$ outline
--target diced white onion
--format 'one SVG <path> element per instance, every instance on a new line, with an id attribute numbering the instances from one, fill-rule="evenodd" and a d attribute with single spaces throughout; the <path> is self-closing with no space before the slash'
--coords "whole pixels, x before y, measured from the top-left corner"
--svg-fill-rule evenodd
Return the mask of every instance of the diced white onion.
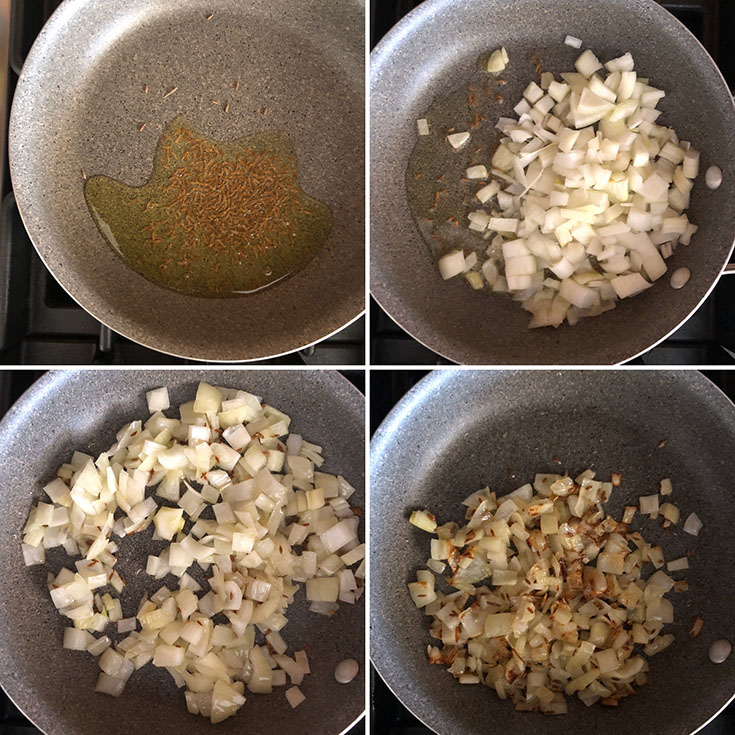
<path id="1" fill-rule="evenodd" d="M 164 411 L 170 407 L 170 403 L 168 390 L 165 386 L 146 393 L 146 398 L 149 411 L 153 414 L 159 411 Z"/>
<path id="2" fill-rule="evenodd" d="M 96 692 L 110 695 L 118 698 L 122 693 L 125 687 L 126 681 L 110 676 L 103 672 L 101 672 L 98 677 L 95 689 Z"/>
<path id="3" fill-rule="evenodd" d="M 689 568 L 689 563 L 687 557 L 681 557 L 680 559 L 674 560 L 667 562 L 667 569 L 670 571 L 679 571 L 684 570 Z"/>
<path id="4" fill-rule="evenodd" d="M 460 250 L 454 250 L 439 259 L 438 264 L 441 277 L 446 280 L 464 272 L 465 262 L 464 253 Z"/>
<path id="5" fill-rule="evenodd" d="M 167 388 L 150 391 L 146 397 L 151 415 L 147 422 L 134 421 L 120 429 L 111 448 L 96 459 L 78 451 L 44 489 L 50 503 L 39 501 L 32 508 L 23 533 L 22 551 L 27 565 L 45 563 L 45 549 L 62 546 L 69 555 L 82 557 L 71 567 L 49 575 L 48 588 L 53 605 L 75 625 L 64 629 L 63 648 L 97 655 L 100 672 L 95 691 L 118 697 L 134 672 L 149 663 L 169 672 L 176 686 L 184 688 L 187 710 L 217 723 L 235 714 L 246 703 L 245 686 L 253 693 L 271 693 L 273 685 L 300 684 L 311 668 L 304 650 L 287 657 L 288 645 L 282 633 L 289 620 L 285 613 L 303 585 L 312 612 L 332 617 L 341 603 L 356 604 L 365 588 L 365 545 L 358 539 L 358 511 L 347 502 L 356 490 L 343 476 L 314 471 L 323 464 L 322 448 L 288 432 L 291 418 L 251 393 L 199 383 L 195 400 L 179 407 L 178 419 L 168 418 L 161 412 L 169 407 Z M 134 617 L 123 618 L 123 602 L 102 589 L 108 584 L 120 594 L 127 585 L 114 568 L 121 540 L 148 528 L 155 525 L 154 542 L 167 541 L 147 556 L 146 572 L 156 579 L 170 578 L 141 599 Z M 195 562 L 206 574 L 205 590 L 186 570 Z M 286 692 L 292 707 L 304 700 L 296 685 Z M 254 644 L 257 629 L 264 633 L 270 650 Z M 106 633 L 112 622 L 122 637 L 114 643 Z M 214 520 L 202 512 L 211 504 Z M 172 505 L 159 505 L 158 497 Z"/>
<path id="6" fill-rule="evenodd" d="M 294 686 L 286 690 L 285 695 L 288 702 L 291 707 L 295 708 L 299 705 L 304 701 L 305 701 L 305 697 L 301 691 L 298 687 Z"/>
<path id="7" fill-rule="evenodd" d="M 659 497 L 657 493 L 649 496 L 641 496 L 639 499 L 639 509 L 642 514 L 649 514 L 656 513 L 659 509 Z"/>
<path id="8" fill-rule="evenodd" d="M 502 47 L 494 51 L 490 56 L 487 63 L 487 71 L 490 73 L 497 73 L 504 70 L 509 60 L 509 58 L 505 47 Z"/>
<path id="9" fill-rule="evenodd" d="M 470 166 L 472 167 L 467 168 L 466 173 L 467 178 L 472 179 L 486 179 L 488 176 L 487 168 L 483 165 Z"/>
<path id="10" fill-rule="evenodd" d="M 686 533 L 696 536 L 698 536 L 701 529 L 703 525 L 700 519 L 695 513 L 691 513 L 687 518 L 684 524 L 683 529 Z"/>
<path id="11" fill-rule="evenodd" d="M 86 651 L 89 645 L 94 642 L 94 638 L 88 631 L 75 628 L 67 628 L 64 629 L 63 643 L 63 647 L 71 650 Z"/>
<path id="12" fill-rule="evenodd" d="M 491 241 L 476 264 L 471 260 L 483 251 L 473 248 L 467 257 L 459 248 L 438 258 L 439 269 L 444 280 L 462 274 L 471 288 L 510 293 L 532 316 L 528 327 L 559 326 L 565 321 L 576 324 L 581 317 L 598 316 L 615 307 L 618 300 L 639 295 L 667 273 L 667 260 L 679 244 L 688 245 L 697 230 L 685 213 L 699 166 L 699 154 L 688 141 L 681 141 L 673 130 L 659 124 L 657 105 L 666 93 L 638 77 L 629 51 L 603 65 L 589 48 L 575 60 L 576 71 L 562 74 L 559 81 L 549 71 L 541 75 L 541 84 L 530 81 L 514 110 L 519 119 L 500 117 L 495 125 L 503 135 L 490 160 L 474 162 L 465 170 L 465 178 L 483 180 L 493 177 L 475 196 L 487 208 L 469 212 L 465 220 L 470 236 Z M 682 288 L 691 273 L 684 267 L 670 277 L 673 288 Z M 447 135 L 449 143 L 458 149 L 470 140 L 468 131 Z M 581 48 L 581 40 L 568 35 L 564 43 Z M 506 253 L 506 244 L 517 241 L 520 245 L 513 254 Z M 499 50 L 490 57 L 499 61 L 502 56 Z"/>
<path id="13" fill-rule="evenodd" d="M 447 138 L 448 141 L 453 148 L 458 149 L 465 145 L 470 138 L 470 134 L 467 132 L 461 132 L 448 135 Z"/>

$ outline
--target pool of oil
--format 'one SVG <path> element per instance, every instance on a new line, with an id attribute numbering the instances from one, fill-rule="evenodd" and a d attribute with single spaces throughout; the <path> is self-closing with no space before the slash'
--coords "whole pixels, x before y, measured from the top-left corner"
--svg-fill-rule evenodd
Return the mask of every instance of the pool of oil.
<path id="1" fill-rule="evenodd" d="M 192 129 L 181 117 L 168 124 L 157 145 L 151 178 L 142 187 L 134 187 L 104 175 L 88 177 L 84 188 L 85 200 L 101 234 L 129 266 L 153 283 L 184 294 L 214 298 L 242 296 L 266 288 L 304 268 L 314 258 L 326 240 L 332 226 L 332 214 L 327 205 L 307 195 L 299 185 L 296 151 L 287 133 L 279 131 L 260 132 L 229 142 L 215 142 Z"/>

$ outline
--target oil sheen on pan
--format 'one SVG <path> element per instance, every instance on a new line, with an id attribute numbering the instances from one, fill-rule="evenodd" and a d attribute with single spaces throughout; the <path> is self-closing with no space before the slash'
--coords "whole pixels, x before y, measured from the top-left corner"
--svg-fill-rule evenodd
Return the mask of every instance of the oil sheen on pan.
<path id="1" fill-rule="evenodd" d="M 325 204 L 307 195 L 299 185 L 296 154 L 288 134 L 278 131 L 261 132 L 230 142 L 215 142 L 192 130 L 181 117 L 167 125 L 156 148 L 152 176 L 143 187 L 133 187 L 104 175 L 88 177 L 84 190 L 86 202 L 101 234 L 130 267 L 156 285 L 189 295 L 216 298 L 240 296 L 263 289 L 304 268 L 314 258 L 326 240 L 332 226 L 332 214 Z"/>
<path id="2" fill-rule="evenodd" d="M 476 69 L 464 86 L 445 96 L 436 98 L 430 108 L 421 116 L 428 120 L 431 132 L 430 136 L 417 136 L 416 143 L 410 157 L 406 173 L 407 199 L 414 220 L 435 261 L 452 249 L 474 250 L 481 256 L 490 244 L 468 228 L 462 220 L 468 211 L 480 206 L 473 194 L 489 181 L 479 182 L 465 179 L 465 171 L 469 166 L 489 161 L 500 139 L 500 133 L 495 127 L 504 99 L 503 80 L 490 75 L 484 70 L 488 55 L 484 54 L 477 60 Z M 471 135 L 470 143 L 456 152 L 447 142 L 447 134 L 467 130 Z"/>

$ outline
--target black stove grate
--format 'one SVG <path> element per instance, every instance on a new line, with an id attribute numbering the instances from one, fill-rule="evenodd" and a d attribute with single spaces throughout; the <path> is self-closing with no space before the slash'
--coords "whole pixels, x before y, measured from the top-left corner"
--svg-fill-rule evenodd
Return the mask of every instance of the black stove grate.
<path id="1" fill-rule="evenodd" d="M 419 722 L 398 700 L 371 665 L 370 677 L 371 681 L 370 711 L 371 715 L 371 734 L 376 735 L 431 735 L 432 731 Z M 396 403 L 428 373 L 424 370 L 374 370 L 370 372 L 371 392 L 370 431 L 372 435 Z M 701 735 L 732 735 L 735 731 L 735 703 L 733 703 L 705 728 L 699 731 Z M 703 374 L 722 390 L 735 403 L 735 371 L 704 371 Z"/>
<path id="2" fill-rule="evenodd" d="M 722 277 L 708 298 L 691 318 L 672 335 L 656 347 L 630 362 L 631 365 L 735 365 L 735 329 L 733 325 L 733 305 L 735 301 L 735 275 Z M 677 17 L 703 44 L 719 66 L 731 89 L 735 89 L 735 51 L 729 34 L 735 25 L 735 3 L 730 0 L 659 0 L 660 4 Z M 400 327 L 371 298 L 371 363 L 378 365 L 441 365 L 452 363 L 418 342 Z M 420 0 L 371 0 L 371 45 L 375 46 L 385 33 L 405 15 L 420 4 Z"/>
<path id="3" fill-rule="evenodd" d="M 13 194 L 6 155 L 3 169 L 0 211 L 0 364 L 45 365 L 68 364 L 138 364 L 145 365 L 198 364 L 194 361 L 175 358 L 142 346 L 114 332 L 94 319 L 70 297 L 47 270 L 37 254 L 22 223 Z M 49 16 L 61 4 L 59 0 L 0 0 L 0 16 L 6 6 L 10 9 L 10 20 L 0 17 L 0 35 L 6 19 L 9 33 L 5 132 L 6 138 L 10 104 L 23 63 L 36 37 Z M 296 365 L 358 365 L 364 363 L 365 322 L 364 317 L 317 345 L 288 355 L 258 362 L 258 364 Z"/>

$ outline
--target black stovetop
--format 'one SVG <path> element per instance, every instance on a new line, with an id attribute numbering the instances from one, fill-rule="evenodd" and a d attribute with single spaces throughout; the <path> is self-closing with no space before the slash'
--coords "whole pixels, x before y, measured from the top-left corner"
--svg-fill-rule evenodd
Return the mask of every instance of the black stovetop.
<path id="1" fill-rule="evenodd" d="M 175 358 L 142 346 L 114 332 L 97 321 L 76 303 L 48 272 L 34 249 L 23 225 L 13 195 L 5 150 L 0 150 L 4 158 L 0 207 L 0 363 L 29 365 L 86 364 L 198 364 L 192 361 Z M 5 130 L 6 137 L 10 104 L 23 63 L 33 42 L 49 16 L 61 4 L 60 0 L 0 0 L 0 16 L 6 3 L 11 9 L 10 20 L 0 17 L 0 54 L 3 47 L 2 29 L 8 24 L 9 44 Z M 359 365 L 364 363 L 365 317 L 314 346 L 288 355 L 261 361 L 256 364 L 299 365 Z M 0 68 L 5 63 L 0 56 Z M 0 73 L 0 86 L 4 77 Z"/>
<path id="2" fill-rule="evenodd" d="M 399 701 L 388 688 L 371 665 L 371 697 L 370 701 L 371 731 L 372 735 L 431 735 L 431 731 L 416 719 Z M 370 428 L 371 435 L 375 432 L 380 424 L 396 403 L 428 373 L 424 370 L 372 370 L 370 374 L 371 397 Z M 699 735 L 732 735 L 735 731 L 735 703 L 733 703 L 705 728 L 699 731 Z M 703 374 L 722 390 L 735 403 L 735 371 L 703 371 Z"/>
<path id="3" fill-rule="evenodd" d="M 691 318 L 672 335 L 654 348 L 628 363 L 632 365 L 735 365 L 735 275 L 725 275 L 720 280 L 708 298 Z M 735 48 L 730 35 L 735 25 L 735 2 L 731 0 L 659 0 L 660 4 L 682 21 L 703 44 L 720 67 L 731 88 L 735 90 Z M 371 321 L 371 364 L 398 365 L 442 365 L 451 363 L 415 340 L 399 326 L 371 299 L 370 305 Z M 420 0 L 371 0 L 371 45 L 375 46 L 385 33 L 402 17 L 420 4 Z"/>
<path id="4" fill-rule="evenodd" d="M 43 374 L 43 370 L 2 370 L 0 374 L 0 420 L 20 395 L 28 388 Z M 10 700 L 2 689 L 0 689 L 0 735 L 41 735 L 40 731 L 32 725 Z M 342 373 L 361 393 L 365 394 L 365 370 L 343 370 Z M 353 726 L 346 735 L 365 735 L 365 719 L 364 717 Z"/>

